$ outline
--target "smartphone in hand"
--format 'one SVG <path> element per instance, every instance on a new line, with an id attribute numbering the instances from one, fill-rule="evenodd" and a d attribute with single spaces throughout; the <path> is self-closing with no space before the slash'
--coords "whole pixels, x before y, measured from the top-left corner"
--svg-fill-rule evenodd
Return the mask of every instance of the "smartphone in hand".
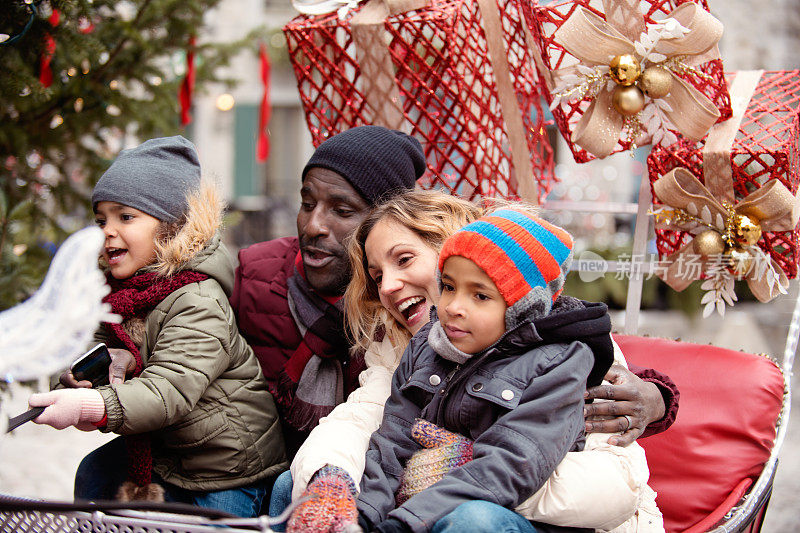
<path id="1" fill-rule="evenodd" d="M 100 343 L 74 361 L 70 368 L 74 378 L 78 381 L 87 380 L 91 382 L 93 387 L 109 384 L 109 368 L 112 361 L 108 349 L 104 343 Z"/>
<path id="2" fill-rule="evenodd" d="M 100 343 L 74 361 L 74 363 L 70 366 L 70 370 L 77 381 L 87 380 L 91 382 L 93 387 L 104 385 L 109 383 L 109 368 L 112 361 L 110 354 L 105 344 Z M 19 426 L 39 416 L 46 409 L 43 407 L 35 407 L 15 417 L 10 418 L 6 432 L 10 432 Z M 56 388 L 62 387 L 59 384 Z"/>

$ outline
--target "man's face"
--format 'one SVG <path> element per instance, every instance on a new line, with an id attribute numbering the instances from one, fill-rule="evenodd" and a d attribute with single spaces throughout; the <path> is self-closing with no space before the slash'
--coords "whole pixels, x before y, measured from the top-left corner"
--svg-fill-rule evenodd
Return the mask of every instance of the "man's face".
<path id="1" fill-rule="evenodd" d="M 321 167 L 313 167 L 307 173 L 301 189 L 301 205 L 297 218 L 297 226 L 303 264 L 308 282 L 315 290 L 329 294 L 342 294 L 347 285 L 350 277 L 350 268 L 343 242 L 355 229 L 370 211 L 370 207 L 355 189 L 338 173 Z"/>

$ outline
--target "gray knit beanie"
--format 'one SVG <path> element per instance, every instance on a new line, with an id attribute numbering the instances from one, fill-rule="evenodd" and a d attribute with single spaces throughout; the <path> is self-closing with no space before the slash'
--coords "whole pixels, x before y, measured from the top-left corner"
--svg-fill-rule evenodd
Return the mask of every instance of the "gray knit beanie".
<path id="1" fill-rule="evenodd" d="M 306 165 L 302 173 L 302 180 L 312 167 L 322 167 L 338 173 L 352 185 L 370 205 L 375 205 L 392 194 L 414 188 L 416 181 L 424 172 L 426 168 L 425 156 L 420 143 L 417 139 L 400 131 L 388 129 L 382 126 L 366 125 L 346 130 L 329 138 L 318 147 Z"/>
<path id="2" fill-rule="evenodd" d="M 200 187 L 201 175 L 197 152 L 193 143 L 181 136 L 151 139 L 132 149 L 123 150 L 97 183 L 93 191 L 92 200 L 93 210 L 100 201 L 112 201 L 135 208 L 162 221 L 173 222 L 181 218 L 188 209 L 187 196 Z"/>

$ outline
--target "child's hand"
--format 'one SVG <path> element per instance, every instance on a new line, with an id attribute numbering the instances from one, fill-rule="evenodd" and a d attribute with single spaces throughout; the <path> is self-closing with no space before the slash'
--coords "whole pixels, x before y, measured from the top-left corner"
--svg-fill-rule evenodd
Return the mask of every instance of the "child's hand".
<path id="1" fill-rule="evenodd" d="M 351 530 L 353 525 L 357 525 L 358 519 L 358 513 L 355 500 L 356 494 L 355 483 L 345 470 L 332 465 L 327 465 L 316 473 L 302 495 L 312 497 L 300 504 L 293 513 L 287 524 L 287 533 L 303 533 L 307 532 L 332 533 L 344 533 Z"/>
<path id="2" fill-rule="evenodd" d="M 100 393 L 93 389 L 78 388 L 56 390 L 45 393 L 39 393 L 31 395 L 28 402 L 30 407 L 46 407 L 43 413 L 32 421 L 38 424 L 46 424 L 58 429 L 63 429 L 70 426 L 76 426 L 79 430 L 88 431 L 96 429 L 95 423 L 103 419 L 105 415 L 105 405 Z"/>
<path id="3" fill-rule="evenodd" d="M 416 419 L 411 429 L 411 435 L 414 441 L 424 447 L 415 452 L 406 463 L 400 486 L 395 495 L 396 501 L 398 505 L 442 479 L 450 470 L 471 461 L 473 456 L 472 441 L 464 436 L 449 431 L 423 419 Z"/>
<path id="4" fill-rule="evenodd" d="M 59 383 L 66 388 L 92 388 L 92 383 L 88 380 L 84 380 L 80 381 L 76 380 L 70 369 L 65 370 L 59 378 Z"/>
<path id="5" fill-rule="evenodd" d="M 132 353 L 126 349 L 114 348 L 109 348 L 109 352 L 112 361 L 109 367 L 109 384 L 116 384 L 123 383 L 128 375 L 129 375 L 136 369 L 136 361 Z"/>
<path id="6" fill-rule="evenodd" d="M 435 448 L 441 446 L 465 442 L 469 442 L 469 439 L 460 435 L 449 431 L 423 419 L 416 419 L 411 430 L 411 436 L 416 442 L 425 448 Z"/>

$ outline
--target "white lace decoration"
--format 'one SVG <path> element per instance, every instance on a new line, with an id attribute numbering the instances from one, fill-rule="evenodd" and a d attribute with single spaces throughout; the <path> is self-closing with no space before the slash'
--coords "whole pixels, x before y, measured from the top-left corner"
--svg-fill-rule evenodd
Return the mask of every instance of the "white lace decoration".
<path id="1" fill-rule="evenodd" d="M 98 227 L 88 227 L 73 234 L 61 245 L 52 262 L 44 281 L 36 293 L 27 300 L 0 314 L 0 377 L 7 382 L 32 379 L 51 375 L 64 369 L 85 350 L 100 322 L 120 322 L 120 317 L 111 313 L 109 304 L 102 304 L 102 298 L 111 291 L 98 267 L 98 256 L 105 240 L 103 232 Z"/>

